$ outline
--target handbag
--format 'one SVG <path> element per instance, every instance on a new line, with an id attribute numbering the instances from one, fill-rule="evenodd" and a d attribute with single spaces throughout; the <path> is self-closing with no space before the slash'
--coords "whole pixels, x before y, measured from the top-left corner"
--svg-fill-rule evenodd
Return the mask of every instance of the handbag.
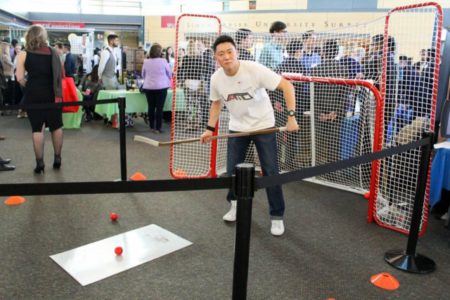
<path id="1" fill-rule="evenodd" d="M 78 100 L 78 95 L 74 80 L 72 77 L 63 77 L 62 79 L 61 77 L 62 91 L 62 97 L 63 102 L 77 102 Z M 62 112 L 78 112 L 79 108 L 79 106 L 66 106 L 62 107 Z"/>

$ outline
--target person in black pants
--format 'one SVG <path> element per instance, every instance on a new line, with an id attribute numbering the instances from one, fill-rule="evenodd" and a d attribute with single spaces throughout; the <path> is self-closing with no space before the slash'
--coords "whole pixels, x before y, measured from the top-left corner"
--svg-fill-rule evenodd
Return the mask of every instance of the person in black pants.
<path id="1" fill-rule="evenodd" d="M 11 165 L 10 166 L 11 159 L 4 159 L 0 157 L 0 171 L 10 171 L 15 169 L 15 166 Z"/>
<path id="2" fill-rule="evenodd" d="M 149 57 L 151 58 L 145 60 L 142 69 L 142 77 L 144 78 L 143 91 L 145 92 L 148 104 L 148 109 L 149 125 L 151 130 L 156 133 L 162 133 L 162 113 L 164 104 L 167 94 L 167 89 L 171 86 L 172 72 L 167 60 L 161 57 L 162 51 L 162 46 L 156 43 L 151 46 Z"/>
<path id="3" fill-rule="evenodd" d="M 15 169 L 15 166 L 11 165 L 10 166 L 11 159 L 3 159 L 1 156 L 0 158 L 0 171 L 10 171 Z M 2 136 L 0 136 L 0 140 L 4 140 L 5 138 Z"/>

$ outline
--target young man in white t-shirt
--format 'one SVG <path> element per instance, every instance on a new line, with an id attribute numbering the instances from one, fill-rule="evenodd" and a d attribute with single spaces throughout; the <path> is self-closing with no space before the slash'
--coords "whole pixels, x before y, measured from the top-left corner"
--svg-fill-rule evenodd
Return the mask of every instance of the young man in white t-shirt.
<path id="1" fill-rule="evenodd" d="M 215 40 L 213 47 L 215 58 L 221 67 L 212 75 L 211 80 L 210 98 L 212 102 L 208 124 L 207 128 L 200 138 L 203 143 L 209 142 L 213 134 L 222 106 L 226 105 L 230 113 L 230 119 L 229 128 L 230 132 L 246 132 L 274 127 L 275 121 L 272 105 L 266 90 L 282 90 L 286 103 L 288 118 L 286 127 L 288 131 L 298 130 L 298 125 L 295 116 L 295 92 L 292 84 L 268 68 L 258 63 L 251 61 L 239 61 L 235 43 L 230 36 L 222 35 Z M 227 152 L 227 173 L 230 177 L 234 170 L 235 165 L 244 162 L 246 151 L 249 144 L 252 140 L 256 147 L 264 176 L 269 176 L 278 174 L 276 133 L 233 138 L 228 139 Z M 270 208 L 271 224 L 271 234 L 278 236 L 284 233 L 283 215 L 285 207 L 283 194 L 281 186 L 273 186 L 266 189 Z M 236 220 L 236 198 L 230 190 L 226 199 L 231 202 L 231 209 L 222 219 L 232 222 Z"/>

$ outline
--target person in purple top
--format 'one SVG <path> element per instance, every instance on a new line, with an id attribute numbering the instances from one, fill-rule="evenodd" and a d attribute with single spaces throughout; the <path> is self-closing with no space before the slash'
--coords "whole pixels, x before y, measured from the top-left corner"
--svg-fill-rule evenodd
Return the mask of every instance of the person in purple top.
<path id="1" fill-rule="evenodd" d="M 169 64 L 165 58 L 161 58 L 162 50 L 162 46 L 156 43 L 151 46 L 149 58 L 144 61 L 142 72 L 142 77 L 144 78 L 143 91 L 145 92 L 148 104 L 148 116 L 150 129 L 156 133 L 162 133 L 161 127 L 162 123 L 163 108 L 167 93 L 167 89 L 171 86 L 172 72 Z"/>

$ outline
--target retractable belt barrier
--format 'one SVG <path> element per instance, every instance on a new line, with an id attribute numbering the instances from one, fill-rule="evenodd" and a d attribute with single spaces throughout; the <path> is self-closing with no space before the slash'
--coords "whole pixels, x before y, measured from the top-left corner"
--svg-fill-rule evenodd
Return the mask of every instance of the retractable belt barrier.
<path id="1" fill-rule="evenodd" d="M 354 157 L 350 159 L 342 160 L 313 167 L 310 167 L 282 174 L 257 178 L 255 186 L 258 189 L 264 188 L 276 185 L 279 185 L 291 182 L 332 172 L 362 164 L 397 154 L 426 145 L 432 142 L 430 136 L 422 139 L 403 145 L 385 149 L 377 152 L 368 153 L 364 155 Z"/>
<path id="2" fill-rule="evenodd" d="M 101 194 L 124 193 L 161 192 L 196 190 L 221 189 L 233 188 L 234 184 L 233 176 L 223 178 L 193 179 L 132 181 L 110 182 L 112 181 L 100 182 L 82 182 L 38 183 L 0 184 L 0 196 L 8 196 L 17 194 L 24 195 L 51 195 L 74 194 Z M 307 168 L 278 175 L 255 178 L 255 189 L 259 189 L 301 180 L 310 177 L 316 176 L 376 160 L 423 146 L 431 142 L 431 137 L 428 137 L 403 145 L 356 157 L 319 166 Z"/>
<path id="3" fill-rule="evenodd" d="M 51 103 L 31 104 L 22 104 L 16 105 L 0 106 L 0 111 L 9 110 L 17 110 L 22 109 L 20 110 L 35 109 L 46 109 L 58 107 L 75 106 L 95 105 L 99 105 L 113 103 L 118 103 L 120 98 L 116 98 L 114 99 L 103 100 L 89 101 L 80 101 Z"/>
<path id="4" fill-rule="evenodd" d="M 82 182 L 58 183 L 0 184 L 0 196 L 19 195 L 50 195 L 73 194 L 96 194 L 154 192 L 159 192 L 216 189 L 232 188 L 237 196 L 237 211 L 232 299 L 246 299 L 247 289 L 252 212 L 252 202 L 254 194 L 254 190 L 295 181 L 339 170 L 397 154 L 420 147 L 422 149 L 419 175 L 410 232 L 406 251 L 394 249 L 385 253 L 385 261 L 395 268 L 412 273 L 429 273 L 435 269 L 434 261 L 425 256 L 416 253 L 416 248 L 422 212 L 429 161 L 433 139 L 433 134 L 426 133 L 422 139 L 403 145 L 360 156 L 315 167 L 308 168 L 279 175 L 255 178 L 255 167 L 250 164 L 241 164 L 236 167 L 236 175 L 232 177 L 201 179 L 157 180 L 145 181 L 126 181 L 126 153 L 123 148 L 125 148 L 125 129 L 121 128 L 121 159 L 122 181 L 116 182 Z M 120 99 L 119 104 L 123 120 L 124 108 L 124 99 Z"/>

